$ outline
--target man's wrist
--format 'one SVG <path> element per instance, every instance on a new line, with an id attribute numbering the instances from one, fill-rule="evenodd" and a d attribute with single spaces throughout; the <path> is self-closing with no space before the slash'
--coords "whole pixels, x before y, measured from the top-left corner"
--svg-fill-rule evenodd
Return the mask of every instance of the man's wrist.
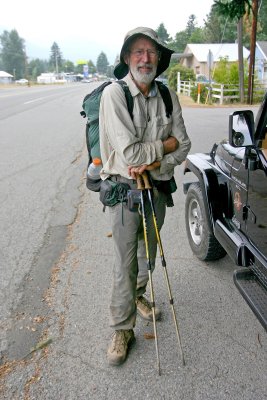
<path id="1" fill-rule="evenodd" d="M 177 139 L 174 137 L 170 136 L 169 138 L 163 141 L 162 141 L 164 152 L 164 154 L 166 154 L 170 153 L 174 151 L 179 147 L 179 143 Z"/>

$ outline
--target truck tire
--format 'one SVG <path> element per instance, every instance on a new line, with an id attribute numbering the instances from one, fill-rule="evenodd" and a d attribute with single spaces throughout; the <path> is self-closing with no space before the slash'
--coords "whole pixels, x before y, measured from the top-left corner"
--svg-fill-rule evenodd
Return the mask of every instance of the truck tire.
<path id="1" fill-rule="evenodd" d="M 186 198 L 185 205 L 185 222 L 188 240 L 192 251 L 201 261 L 209 261 L 219 259 L 225 256 L 226 252 L 215 237 L 210 227 L 205 207 L 202 191 L 199 183 L 194 183 L 189 186 Z"/>

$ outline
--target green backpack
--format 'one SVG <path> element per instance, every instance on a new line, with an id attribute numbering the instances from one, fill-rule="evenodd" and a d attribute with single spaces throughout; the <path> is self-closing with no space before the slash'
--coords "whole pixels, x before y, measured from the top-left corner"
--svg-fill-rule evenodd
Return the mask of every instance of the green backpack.
<path id="1" fill-rule="evenodd" d="M 83 110 L 79 113 L 85 118 L 87 118 L 86 127 L 86 139 L 88 154 L 88 166 L 92 163 L 95 158 L 101 160 L 101 156 L 99 138 L 99 110 L 101 97 L 105 87 L 112 83 L 111 81 L 106 81 L 90 93 L 84 97 L 82 105 Z M 173 109 L 172 101 L 170 93 L 167 87 L 161 81 L 156 81 L 165 105 L 166 115 L 168 118 L 171 116 Z M 131 117 L 133 120 L 133 99 L 128 86 L 125 81 L 121 80 L 113 82 L 115 83 L 120 85 L 124 91 L 128 110 Z M 98 192 L 100 188 L 101 179 L 93 179 L 87 176 L 86 183 L 87 189 Z"/>

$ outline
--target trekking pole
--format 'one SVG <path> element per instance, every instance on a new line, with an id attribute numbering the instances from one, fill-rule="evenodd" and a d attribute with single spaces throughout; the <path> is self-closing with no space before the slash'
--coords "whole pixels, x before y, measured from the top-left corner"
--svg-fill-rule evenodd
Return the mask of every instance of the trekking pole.
<path id="1" fill-rule="evenodd" d="M 158 347 L 158 341 L 156 324 L 155 307 L 154 292 L 153 288 L 152 275 L 150 255 L 149 248 L 148 240 L 147 221 L 145 208 L 144 197 L 143 195 L 145 187 L 143 183 L 141 175 L 137 174 L 137 189 L 141 190 L 141 209 L 143 224 L 144 237 L 146 253 L 147 263 L 147 267 L 149 278 L 150 291 L 152 311 L 153 318 L 153 322 L 155 341 L 156 353 L 157 357 L 158 371 L 159 375 L 161 375 L 160 366 L 159 352 Z"/>
<path id="2" fill-rule="evenodd" d="M 155 230 L 156 235 L 159 248 L 162 266 L 164 270 L 164 274 L 168 292 L 169 296 L 169 299 L 172 311 L 173 317 L 174 322 L 177 336 L 178 346 L 181 354 L 182 364 L 185 365 L 185 361 L 182 347 L 178 324 L 176 315 L 174 307 L 174 301 L 172 295 L 167 269 L 166 262 L 163 249 L 160 235 L 158 227 L 155 209 L 151 193 L 152 188 L 149 181 L 148 176 L 146 172 L 145 171 L 142 175 L 143 181 L 148 194 L 148 198 L 150 203 Z"/>

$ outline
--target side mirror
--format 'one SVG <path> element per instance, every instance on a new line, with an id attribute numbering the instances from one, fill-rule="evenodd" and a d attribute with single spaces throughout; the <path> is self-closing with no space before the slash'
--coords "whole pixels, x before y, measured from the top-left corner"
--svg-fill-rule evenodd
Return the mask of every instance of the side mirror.
<path id="1" fill-rule="evenodd" d="M 237 111 L 233 113 L 229 116 L 229 142 L 231 146 L 236 147 L 245 147 L 253 145 L 254 123 L 254 117 L 253 112 L 249 110 L 243 111 Z"/>

